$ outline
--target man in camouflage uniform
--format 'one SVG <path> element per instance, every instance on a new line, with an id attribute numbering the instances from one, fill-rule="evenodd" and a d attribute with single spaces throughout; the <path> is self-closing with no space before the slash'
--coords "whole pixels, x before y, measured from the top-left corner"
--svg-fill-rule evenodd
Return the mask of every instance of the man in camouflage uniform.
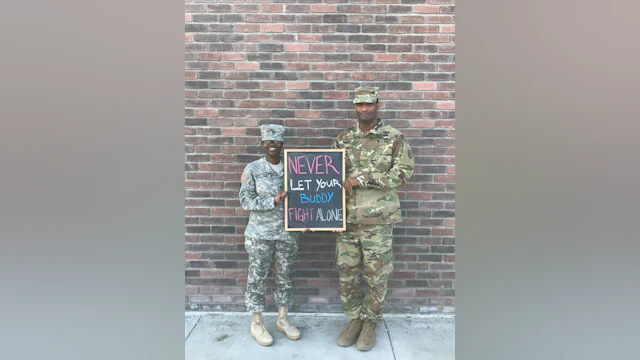
<path id="1" fill-rule="evenodd" d="M 339 134 L 331 147 L 345 149 L 346 180 L 342 183 L 347 192 L 346 204 L 347 230 L 337 236 L 337 269 L 340 280 L 340 294 L 344 314 L 351 320 L 348 326 L 338 337 L 338 344 L 342 346 L 351 346 L 359 334 L 357 348 L 362 351 L 371 350 L 375 341 L 377 323 L 382 320 L 382 310 L 386 302 L 387 282 L 393 270 L 392 235 L 394 224 L 402 220 L 399 198 L 396 189 L 410 179 L 414 170 L 414 159 L 409 145 L 402 133 L 376 117 L 379 106 L 377 87 L 360 87 L 355 90 L 354 106 L 358 119 L 358 123 Z M 361 273 L 370 290 L 366 297 L 360 289 Z"/>
<path id="2" fill-rule="evenodd" d="M 284 333 L 290 339 L 295 340 L 300 338 L 300 331 L 287 319 L 288 307 L 293 305 L 294 282 L 292 276 L 298 248 L 299 232 L 285 232 L 284 227 L 284 178 L 283 163 L 280 154 L 284 141 L 284 126 L 271 124 L 261 126 L 262 143 L 266 156 L 247 165 L 242 174 L 239 195 L 242 208 L 250 212 L 249 221 L 245 231 L 245 247 L 249 255 L 248 277 L 245 298 L 247 310 L 252 312 L 251 334 L 260 345 L 269 346 L 274 340 L 264 326 L 262 315 L 265 305 L 265 282 L 270 266 L 274 263 L 276 282 L 274 294 L 275 301 L 278 306 L 278 319 L 276 325 L 277 330 Z"/>

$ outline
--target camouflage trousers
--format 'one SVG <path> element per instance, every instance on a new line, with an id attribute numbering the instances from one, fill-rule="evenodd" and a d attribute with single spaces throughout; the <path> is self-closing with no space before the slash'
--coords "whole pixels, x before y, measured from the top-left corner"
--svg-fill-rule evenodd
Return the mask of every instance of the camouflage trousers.
<path id="1" fill-rule="evenodd" d="M 382 310 L 386 302 L 387 282 L 393 270 L 392 236 L 393 224 L 373 225 L 365 225 L 347 224 L 347 230 L 337 236 L 337 257 L 336 261 L 340 284 L 340 294 L 343 312 L 350 319 L 370 320 L 376 322 L 382 321 Z M 361 277 L 362 275 L 369 288 L 369 293 L 365 296 L 360 287 Z"/>
<path id="2" fill-rule="evenodd" d="M 245 247 L 249 255 L 249 262 L 247 286 L 245 296 L 245 300 L 247 311 L 256 312 L 263 312 L 265 305 L 265 294 L 266 288 L 265 281 L 272 264 L 274 269 L 276 280 L 274 294 L 275 302 L 277 306 L 285 306 L 289 307 L 293 305 L 294 288 L 293 273 L 295 263 L 298 249 L 298 240 L 261 240 L 253 238 L 245 238 Z"/>

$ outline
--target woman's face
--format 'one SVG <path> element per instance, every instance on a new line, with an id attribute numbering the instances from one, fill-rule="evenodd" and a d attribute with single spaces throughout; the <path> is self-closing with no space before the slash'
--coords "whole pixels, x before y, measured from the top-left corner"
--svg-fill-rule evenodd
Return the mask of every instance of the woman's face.
<path id="1" fill-rule="evenodd" d="M 272 140 L 268 141 L 262 141 L 262 146 L 265 150 L 265 154 L 269 156 L 279 156 L 283 146 L 283 142 Z"/>

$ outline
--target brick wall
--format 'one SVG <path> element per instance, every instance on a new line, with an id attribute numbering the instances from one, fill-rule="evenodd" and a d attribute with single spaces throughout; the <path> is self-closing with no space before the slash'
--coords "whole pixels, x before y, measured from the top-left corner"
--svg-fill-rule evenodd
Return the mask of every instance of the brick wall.
<path id="1" fill-rule="evenodd" d="M 395 270 L 389 284 L 387 312 L 431 312 L 454 311 L 455 146 L 454 66 L 455 34 L 453 0 L 269 1 L 252 0 L 238 1 L 187 0 L 185 7 L 185 93 L 186 191 L 185 280 L 186 310 L 244 311 L 244 293 L 248 264 L 243 235 L 248 213 L 240 208 L 238 199 L 239 177 L 245 165 L 263 155 L 259 142 L 259 125 L 266 122 L 286 125 L 287 147 L 327 147 L 340 131 L 356 123 L 352 102 L 354 88 L 360 85 L 380 86 L 381 109 L 379 116 L 403 132 L 408 139 L 415 155 L 416 169 L 413 179 L 399 190 L 405 221 L 394 230 Z M 302 237 L 295 276 L 297 286 L 294 311 L 317 312 L 339 312 L 338 282 L 335 267 L 335 237 L 327 232 Z M 269 278 L 267 301 L 273 311 L 273 278 Z"/>

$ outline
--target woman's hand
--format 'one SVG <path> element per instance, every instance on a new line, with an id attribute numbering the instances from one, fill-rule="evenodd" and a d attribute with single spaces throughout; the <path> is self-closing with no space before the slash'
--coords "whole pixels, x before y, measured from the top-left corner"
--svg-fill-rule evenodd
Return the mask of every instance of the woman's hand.
<path id="1" fill-rule="evenodd" d="M 287 191 L 281 190 L 283 191 L 279 191 L 274 198 L 274 203 L 276 204 L 284 200 L 284 199 L 287 195 Z"/>

